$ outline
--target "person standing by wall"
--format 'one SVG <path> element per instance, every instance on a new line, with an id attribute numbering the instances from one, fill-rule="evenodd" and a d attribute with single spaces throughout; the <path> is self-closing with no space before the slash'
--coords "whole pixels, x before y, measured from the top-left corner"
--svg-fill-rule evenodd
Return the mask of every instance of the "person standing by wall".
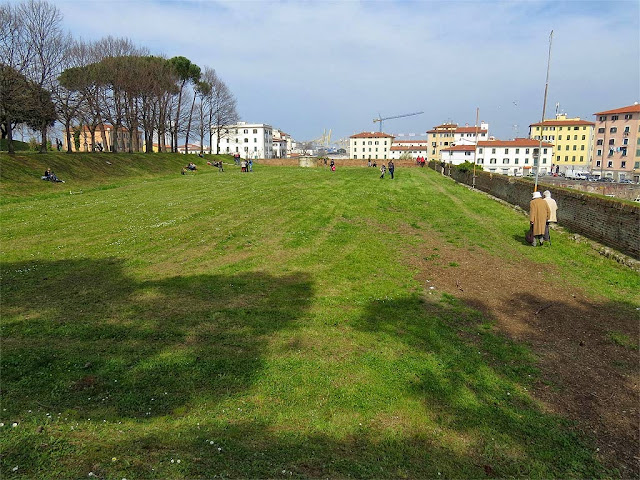
<path id="1" fill-rule="evenodd" d="M 533 230 L 533 235 L 532 246 L 536 246 L 538 241 L 540 245 L 543 245 L 546 225 L 550 217 L 550 210 L 548 205 L 542 197 L 539 191 L 535 191 L 532 195 L 532 199 L 529 206 L 530 214 L 530 224 Z"/>
<path id="2" fill-rule="evenodd" d="M 395 166 L 392 160 L 390 160 L 388 164 L 388 170 L 392 180 L 393 178 L 394 180 L 394 174 Z"/>
<path id="3" fill-rule="evenodd" d="M 551 191 L 547 190 L 543 192 L 544 200 L 547 204 L 550 211 L 550 215 L 549 219 L 546 223 L 545 233 L 544 236 L 544 240 L 550 242 L 550 224 L 554 224 L 557 223 L 557 204 L 555 200 L 551 196 Z"/>

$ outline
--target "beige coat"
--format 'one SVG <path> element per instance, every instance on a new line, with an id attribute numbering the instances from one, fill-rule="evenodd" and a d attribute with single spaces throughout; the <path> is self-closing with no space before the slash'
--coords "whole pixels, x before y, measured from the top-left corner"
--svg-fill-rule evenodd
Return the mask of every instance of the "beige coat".
<path id="1" fill-rule="evenodd" d="M 534 223 L 533 234 L 536 235 L 543 235 L 545 231 L 546 221 L 548 221 L 550 217 L 550 210 L 548 204 L 541 198 L 537 198 L 530 201 L 530 222 Z"/>
<path id="2" fill-rule="evenodd" d="M 549 206 L 550 212 L 550 216 L 549 221 L 552 222 L 557 222 L 556 211 L 557 213 L 557 205 L 556 201 L 552 198 L 548 197 L 545 197 L 544 200 L 547 204 Z"/>

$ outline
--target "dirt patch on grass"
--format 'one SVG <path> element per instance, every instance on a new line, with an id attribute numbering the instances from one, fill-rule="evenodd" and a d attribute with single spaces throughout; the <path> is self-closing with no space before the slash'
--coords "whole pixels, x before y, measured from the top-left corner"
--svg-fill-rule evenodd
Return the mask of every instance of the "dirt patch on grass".
<path id="1" fill-rule="evenodd" d="M 583 291 L 563 284 L 561 272 L 516 256 L 501 258 L 450 246 L 443 242 L 434 243 L 434 238 L 430 236 L 419 250 L 411 253 L 411 264 L 419 269 L 418 277 L 427 293 L 445 292 L 460 299 L 467 305 L 482 312 L 486 317 L 495 320 L 495 329 L 515 341 L 529 344 L 542 374 L 532 393 L 548 410 L 576 421 L 579 428 L 596 441 L 600 456 L 608 464 L 619 469 L 622 477 L 637 478 L 640 474 L 639 408 L 638 401 L 640 394 L 638 368 L 640 355 L 634 346 L 638 344 L 638 312 L 632 307 L 586 296 Z M 613 342 L 611 332 L 617 332 L 630 339 L 631 346 Z"/>

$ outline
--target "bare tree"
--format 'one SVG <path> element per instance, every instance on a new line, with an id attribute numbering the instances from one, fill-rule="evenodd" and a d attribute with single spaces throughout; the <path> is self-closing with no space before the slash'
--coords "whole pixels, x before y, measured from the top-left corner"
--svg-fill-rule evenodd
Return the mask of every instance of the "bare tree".
<path id="1" fill-rule="evenodd" d="M 68 47 L 71 43 L 71 35 L 62 31 L 62 15 L 58 8 L 48 2 L 40 0 L 28 0 L 18 6 L 18 14 L 24 23 L 24 27 L 26 31 L 26 38 L 30 45 L 29 48 L 32 53 L 31 59 L 26 66 L 25 74 L 41 88 L 51 91 L 61 70 L 62 60 Z M 45 153 L 47 146 L 47 129 L 49 125 L 46 121 L 39 126 L 42 139 L 40 151 Z M 40 105 L 44 112 L 48 107 L 44 96 L 38 96 L 44 103 Z"/>
<path id="2" fill-rule="evenodd" d="M 175 121 L 173 127 L 173 142 L 175 142 L 172 146 L 173 150 L 177 152 L 178 132 L 182 124 L 181 119 L 181 108 L 184 92 L 185 85 L 189 82 L 194 84 L 200 79 L 201 71 L 200 67 L 193 63 L 188 59 L 181 56 L 170 58 L 169 61 L 173 66 L 178 78 L 179 88 L 178 93 L 178 97 L 175 110 Z"/>
<path id="3" fill-rule="evenodd" d="M 208 116 L 209 134 L 209 152 L 211 155 L 213 147 L 212 142 L 213 134 L 214 130 L 216 134 L 216 154 L 220 154 L 220 139 L 229 134 L 229 129 L 225 127 L 236 123 L 239 119 L 236 108 L 236 101 L 233 95 L 225 83 L 219 78 L 214 70 L 210 68 L 205 68 L 205 72 L 202 79 L 211 86 L 211 92 L 204 98 Z"/>

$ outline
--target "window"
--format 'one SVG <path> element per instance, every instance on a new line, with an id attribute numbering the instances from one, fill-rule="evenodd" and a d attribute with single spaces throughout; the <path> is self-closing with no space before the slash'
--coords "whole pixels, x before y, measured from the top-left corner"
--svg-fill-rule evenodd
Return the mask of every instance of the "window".
<path id="1" fill-rule="evenodd" d="M 254 152 L 257 152 L 257 146 L 254 146 Z"/>
<path id="2" fill-rule="evenodd" d="M 624 120 L 628 120 L 632 119 L 632 114 L 625 114 L 624 118 L 626 119 Z"/>
<path id="3" fill-rule="evenodd" d="M 517 158 L 514 159 L 514 164 L 517 165 L 519 164 L 519 159 Z"/>
<path id="4" fill-rule="evenodd" d="M 603 145 L 603 139 L 598 139 L 597 141 L 597 145 Z"/>
<path id="5" fill-rule="evenodd" d="M 557 162 L 559 162 L 561 158 L 560 156 L 557 156 L 556 159 Z"/>
<path id="6" fill-rule="evenodd" d="M 384 145 L 387 145 L 387 140 L 385 140 L 384 143 Z"/>
<path id="7" fill-rule="evenodd" d="M 516 155 L 517 154 L 519 154 L 519 150 L 521 149 L 517 148 L 515 150 Z"/>
<path id="8" fill-rule="evenodd" d="M 572 156 L 572 162 L 575 162 L 576 160 L 576 156 Z"/>
<path id="9" fill-rule="evenodd" d="M 504 153 L 507 154 L 509 153 L 509 149 L 507 148 L 506 147 Z"/>
<path id="10" fill-rule="evenodd" d="M 623 141 L 623 145 L 628 145 L 628 138 L 624 138 Z"/>
<path id="11" fill-rule="evenodd" d="M 623 154 L 620 156 L 627 156 L 627 148 L 625 147 L 620 147 L 621 154 Z"/>
<path id="12" fill-rule="evenodd" d="M 497 162 L 496 158 L 491 158 L 490 160 L 490 164 L 496 164 Z"/>
<path id="13" fill-rule="evenodd" d="M 248 134 L 248 129 L 244 129 L 243 133 L 246 134 Z"/>
<path id="14" fill-rule="evenodd" d="M 600 167 L 601 166 L 601 162 L 599 159 L 596 163 L 596 167 Z"/>
<path id="15" fill-rule="evenodd" d="M 569 150 L 570 148 L 569 144 L 568 146 L 567 144 L 565 147 L 566 150 Z"/>
<path id="16" fill-rule="evenodd" d="M 248 138 L 245 138 L 244 141 L 244 143 L 248 143 Z"/>
<path id="17" fill-rule="evenodd" d="M 581 151 L 584 151 L 585 149 L 585 145 L 581 145 Z"/>
<path id="18" fill-rule="evenodd" d="M 600 116 L 599 119 L 599 121 L 606 121 L 606 116 Z"/>
<path id="19" fill-rule="evenodd" d="M 257 138 L 254 138 L 254 143 L 257 143 Z"/>
<path id="20" fill-rule="evenodd" d="M 630 127 L 628 126 L 626 126 L 624 130 L 624 133 L 629 133 L 630 131 Z"/>
<path id="21" fill-rule="evenodd" d="M 575 125 L 574 130 L 579 130 L 579 128 L 580 127 L 576 126 Z"/>
<path id="22" fill-rule="evenodd" d="M 531 153 L 529 152 L 529 148 L 526 148 L 525 151 L 526 155 L 527 154 Z"/>
<path id="23" fill-rule="evenodd" d="M 436 147 L 436 142 L 432 142 L 432 147 Z"/>
<path id="24" fill-rule="evenodd" d="M 618 120 L 619 116 L 618 118 L 618 115 L 613 115 L 611 119 L 613 121 Z"/>
<path id="25" fill-rule="evenodd" d="M 525 164 L 529 164 L 529 158 L 525 158 L 524 162 Z"/>
<path id="26" fill-rule="evenodd" d="M 494 148 L 493 147 L 491 153 L 494 154 L 496 153 L 496 149 Z"/>
<path id="27" fill-rule="evenodd" d="M 569 158 L 568 156 L 565 156 L 565 162 L 568 162 Z"/>
<path id="28" fill-rule="evenodd" d="M 483 149 L 481 146 L 478 150 L 478 151 L 481 155 L 483 153 Z"/>
<path id="29" fill-rule="evenodd" d="M 509 158 L 503 158 L 503 164 L 509 164 Z"/>
<path id="30" fill-rule="evenodd" d="M 598 149 L 597 151 L 597 155 L 600 156 L 602 155 L 602 149 Z"/>
<path id="31" fill-rule="evenodd" d="M 584 156 L 580 156 L 580 162 L 584 162 Z"/>
<path id="32" fill-rule="evenodd" d="M 374 145 L 378 145 L 379 143 L 380 142 L 376 141 L 375 140 Z"/>
<path id="33" fill-rule="evenodd" d="M 617 127 L 611 127 L 610 129 L 610 133 L 617 133 Z"/>
<path id="34" fill-rule="evenodd" d="M 635 162 L 634 165 L 634 169 L 639 169 L 640 167 L 640 162 Z M 640 156 L 640 150 L 637 151 L 637 156 Z"/>
<path id="35" fill-rule="evenodd" d="M 369 140 L 368 145 L 372 145 L 372 141 L 370 141 Z"/>
<path id="36" fill-rule="evenodd" d="M 609 141 L 609 145 L 614 145 L 615 143 L 615 139 L 610 139 Z"/>
<path id="37" fill-rule="evenodd" d="M 575 145 L 573 145 L 573 149 L 574 151 L 577 150 L 577 146 Z"/>
<path id="38" fill-rule="evenodd" d="M 582 140 L 586 140 L 586 136 L 584 135 L 582 135 Z"/>
<path id="39" fill-rule="evenodd" d="M 256 134 L 258 133 L 257 129 L 253 129 L 253 133 Z"/>
<path id="40" fill-rule="evenodd" d="M 562 135 L 559 135 L 558 138 L 558 140 L 562 140 Z"/>
<path id="41" fill-rule="evenodd" d="M 477 160 L 477 164 L 483 164 L 483 158 L 478 158 Z"/>
<path id="42" fill-rule="evenodd" d="M 357 159 L 358 158 L 357 155 L 354 155 L 354 159 Z"/>
<path id="43" fill-rule="evenodd" d="M 612 166 L 613 162 L 612 161 L 608 161 L 607 168 L 612 168 Z"/>
<path id="44" fill-rule="evenodd" d="M 598 133 L 603 133 L 605 132 L 605 128 L 604 127 L 600 127 L 599 129 L 598 127 Z"/>

